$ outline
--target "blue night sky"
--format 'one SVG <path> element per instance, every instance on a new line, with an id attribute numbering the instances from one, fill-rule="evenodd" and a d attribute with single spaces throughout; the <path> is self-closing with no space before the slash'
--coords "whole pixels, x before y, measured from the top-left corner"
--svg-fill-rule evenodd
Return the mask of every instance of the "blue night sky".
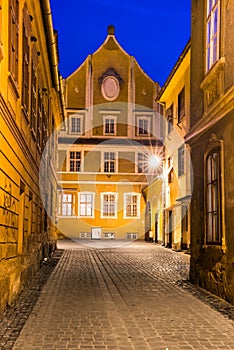
<path id="1" fill-rule="evenodd" d="M 60 72 L 64 78 L 71 74 L 85 59 L 88 55 L 93 53 L 105 41 L 107 34 L 107 26 L 112 23 L 115 27 L 115 37 L 127 53 L 134 56 L 143 69 L 153 80 L 158 82 L 162 86 L 177 60 L 190 37 L 190 0 L 163 0 L 165 1 L 151 0 L 146 1 L 134 0 L 117 1 L 111 0 L 68 0 L 64 1 L 60 0 L 51 0 L 51 4 L 54 28 L 58 30 L 59 38 L 60 64 Z"/>

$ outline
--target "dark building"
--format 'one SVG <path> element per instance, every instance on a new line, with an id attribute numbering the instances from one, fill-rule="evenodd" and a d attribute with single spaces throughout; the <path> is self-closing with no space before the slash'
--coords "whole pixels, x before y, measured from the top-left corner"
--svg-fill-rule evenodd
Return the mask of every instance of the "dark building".
<path id="1" fill-rule="evenodd" d="M 194 187 L 191 205 L 191 266 L 190 275 L 193 282 L 234 304 L 234 172 L 234 149 L 233 145 L 234 125 L 234 25 L 234 2 L 214 0 L 198 1 L 193 0 L 192 5 L 191 65 L 191 119 L 190 130 L 185 139 L 191 147 L 191 155 L 194 172 Z"/>

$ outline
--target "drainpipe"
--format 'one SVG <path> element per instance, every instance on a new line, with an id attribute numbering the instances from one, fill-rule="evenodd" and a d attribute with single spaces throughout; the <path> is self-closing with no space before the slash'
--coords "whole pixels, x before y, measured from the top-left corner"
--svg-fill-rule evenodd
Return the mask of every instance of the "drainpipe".
<path id="1" fill-rule="evenodd" d="M 60 100 L 62 108 L 62 119 L 64 122 L 65 118 L 65 100 L 64 91 L 64 87 L 62 79 L 62 78 L 61 74 L 59 77 L 60 89 Z"/>
<path id="2" fill-rule="evenodd" d="M 52 69 L 52 74 L 53 84 L 56 91 L 59 92 L 60 90 L 59 76 L 58 67 L 57 46 L 57 45 L 54 33 L 52 19 L 52 14 L 49 0 L 41 0 L 42 14 L 45 24 L 46 29 L 47 43 L 48 47 L 50 64 Z"/>

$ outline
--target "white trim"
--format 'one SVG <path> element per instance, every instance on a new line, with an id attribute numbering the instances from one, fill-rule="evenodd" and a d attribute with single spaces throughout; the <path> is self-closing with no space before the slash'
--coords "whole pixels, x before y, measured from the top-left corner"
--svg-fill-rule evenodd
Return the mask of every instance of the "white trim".
<path id="1" fill-rule="evenodd" d="M 117 78 L 111 75 L 109 75 L 105 77 L 102 82 L 101 89 L 102 96 L 103 96 L 105 100 L 109 101 L 113 101 L 117 99 L 119 95 L 120 91 L 120 86 L 119 82 Z M 111 90 L 108 91 L 108 89 L 110 86 L 105 86 L 108 81 L 108 80 L 114 82 L 115 87 L 114 85 L 115 90 L 114 93 L 112 89 L 113 85 L 111 87 Z M 109 94 L 113 92 L 113 94 L 111 95 Z"/>
<path id="2" fill-rule="evenodd" d="M 75 195 L 71 193 L 69 193 L 68 189 L 66 192 L 66 190 L 64 191 L 60 191 L 58 201 L 58 217 L 74 217 L 75 205 Z M 68 215 L 64 215 L 63 210 L 63 204 L 66 204 L 66 213 L 68 212 L 68 208 L 67 205 L 71 204 L 71 215 L 67 214 Z M 63 199 L 64 196 L 71 196 L 71 201 L 68 201 L 68 199 L 65 203 Z"/>
<path id="3" fill-rule="evenodd" d="M 126 219 L 139 219 L 140 217 L 140 201 L 141 195 L 140 193 L 132 192 L 127 192 L 129 193 L 124 193 L 124 214 L 123 218 Z M 129 196 L 137 196 L 137 215 L 135 216 L 127 216 L 126 213 L 126 197 Z"/>
<path id="4" fill-rule="evenodd" d="M 69 135 L 83 135 L 84 131 L 83 133 L 83 129 L 84 121 L 83 123 L 84 117 L 84 113 L 80 114 L 78 113 L 74 113 L 76 114 L 69 115 L 68 118 L 68 131 Z M 78 131 L 72 131 L 72 119 L 80 119 L 80 129 L 79 133 Z"/>
<path id="5" fill-rule="evenodd" d="M 152 118 L 153 114 L 147 116 L 145 113 L 143 113 L 139 115 L 136 114 L 135 116 L 136 120 L 136 136 L 139 137 L 148 137 L 152 132 L 153 134 L 152 125 Z M 140 120 L 148 122 L 147 129 L 143 129 L 147 131 L 147 133 L 139 133 L 139 124 Z"/>
<path id="6" fill-rule="evenodd" d="M 116 182 L 104 181 L 83 181 L 77 180 L 75 181 L 58 181 L 59 184 L 77 184 L 75 185 L 84 184 L 90 184 L 107 185 L 125 185 L 129 186 L 138 185 L 147 185 L 150 183 L 146 182 L 141 182 L 125 181 L 127 182 L 120 181 Z"/>
<path id="7" fill-rule="evenodd" d="M 82 150 L 71 147 L 67 149 L 66 164 L 66 172 L 62 172 L 62 173 L 71 174 L 79 174 L 83 172 L 84 172 L 83 166 L 84 164 L 83 159 L 84 161 L 84 150 Z M 80 161 L 80 171 L 70 171 L 70 152 L 80 152 L 81 156 Z"/>
<path id="8" fill-rule="evenodd" d="M 113 144 L 111 149 L 102 150 L 101 153 L 101 173 L 106 174 L 111 174 L 109 175 L 116 174 L 118 173 L 117 169 L 118 171 L 118 153 L 117 151 L 113 151 Z M 105 172 L 104 169 L 104 161 L 105 163 L 104 154 L 106 153 L 114 153 L 114 172 Z"/>
<path id="9" fill-rule="evenodd" d="M 103 135 L 112 136 L 116 136 L 117 130 L 117 116 L 108 115 L 104 115 L 103 118 Z M 105 131 L 105 127 L 106 123 L 104 122 L 107 120 L 114 120 L 114 132 L 112 133 L 106 133 Z"/>
<path id="10" fill-rule="evenodd" d="M 76 217 L 81 218 L 94 218 L 95 216 L 95 192 L 81 191 L 83 192 L 78 192 L 78 216 Z M 90 215 L 81 215 L 80 212 L 80 198 L 82 194 L 85 195 L 91 195 L 92 199 L 91 204 L 91 206 L 92 210 L 91 208 L 92 214 Z"/>
<path id="11" fill-rule="evenodd" d="M 102 114 L 110 114 L 111 115 L 116 114 L 120 114 L 123 112 L 119 110 L 99 110 L 99 113 Z"/>
<path id="12" fill-rule="evenodd" d="M 117 217 L 118 208 L 117 210 L 118 204 L 118 193 L 116 192 L 102 192 L 101 194 L 100 192 L 101 202 L 101 209 L 100 218 L 111 219 L 117 219 L 118 215 Z M 115 204 L 115 212 L 114 216 L 107 216 L 103 215 L 104 196 L 105 195 L 114 195 L 115 197 L 114 206 Z"/>

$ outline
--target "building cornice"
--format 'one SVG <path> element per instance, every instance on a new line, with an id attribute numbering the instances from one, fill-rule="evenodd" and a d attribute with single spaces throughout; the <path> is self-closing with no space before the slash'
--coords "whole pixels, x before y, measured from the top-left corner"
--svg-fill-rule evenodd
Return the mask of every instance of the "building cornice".
<path id="1" fill-rule="evenodd" d="M 198 138 L 211 128 L 226 116 L 229 112 L 233 110 L 234 90 L 234 84 L 233 84 L 224 95 L 221 99 L 219 99 L 217 103 L 205 113 L 204 113 L 202 118 L 192 127 L 185 137 L 185 142 L 191 144 Z"/>

